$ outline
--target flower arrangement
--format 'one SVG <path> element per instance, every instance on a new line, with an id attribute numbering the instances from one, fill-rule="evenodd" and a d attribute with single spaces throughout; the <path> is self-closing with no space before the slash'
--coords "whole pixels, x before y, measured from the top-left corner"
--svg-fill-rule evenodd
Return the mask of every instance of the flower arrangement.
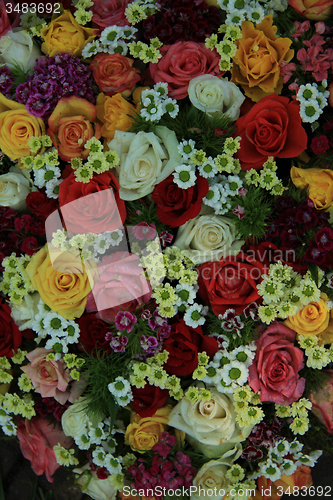
<path id="1" fill-rule="evenodd" d="M 36 475 L 45 474 L 50 483 L 57 468 L 68 467 L 84 492 L 94 500 L 197 498 L 262 500 L 315 491 L 310 474 L 321 454 L 332 450 L 333 418 L 333 173 L 333 28 L 330 16 L 333 0 L 202 0 L 177 2 L 173 0 L 83 0 L 29 4 L 0 1 L 0 257 L 0 424 L 6 436 L 16 436 Z"/>

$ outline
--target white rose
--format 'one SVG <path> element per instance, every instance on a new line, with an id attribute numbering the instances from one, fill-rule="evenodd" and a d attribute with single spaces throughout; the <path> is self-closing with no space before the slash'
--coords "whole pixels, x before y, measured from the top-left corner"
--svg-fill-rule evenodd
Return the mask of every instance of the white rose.
<path id="1" fill-rule="evenodd" d="M 85 433 L 89 420 L 87 415 L 85 411 L 86 403 L 84 398 L 80 397 L 66 410 L 62 416 L 61 422 L 63 430 L 66 436 L 69 436 L 75 438 Z"/>
<path id="2" fill-rule="evenodd" d="M 213 386 L 209 388 L 211 392 L 211 398 L 208 402 L 199 400 L 193 403 L 185 397 L 173 408 L 169 416 L 169 425 L 186 433 L 188 442 L 198 451 L 209 457 L 219 457 L 230 449 L 234 448 L 235 444 L 244 441 L 251 431 L 253 426 L 246 427 L 241 429 L 236 422 L 236 417 L 233 402 L 231 396 L 219 393 L 216 388 Z M 196 386 L 201 386 L 200 383 Z"/>
<path id="3" fill-rule="evenodd" d="M 26 31 L 8 31 L 6 35 L 0 38 L 0 63 L 5 64 L 10 68 L 14 68 L 16 64 L 20 65 L 24 70 L 28 70 L 34 67 L 36 60 L 41 54 L 41 53 L 38 47 L 33 41 L 30 35 Z"/>
<path id="4" fill-rule="evenodd" d="M 32 323 L 38 311 L 37 305 L 39 301 L 40 297 L 39 293 L 35 291 L 35 293 L 24 296 L 21 304 L 10 303 L 11 311 L 11 315 L 15 322 L 19 327 L 20 331 L 31 328 L 32 327 Z"/>
<path id="5" fill-rule="evenodd" d="M 208 75 L 201 75 L 192 79 L 189 84 L 188 91 L 189 99 L 196 108 L 205 112 L 210 115 L 216 112 L 223 113 L 233 120 L 237 120 L 240 113 L 240 107 L 245 99 L 245 97 L 235 84 L 225 79 L 221 79 L 215 76 L 207 74 Z"/>
<path id="6" fill-rule="evenodd" d="M 210 214 L 204 215 L 200 215 L 195 218 L 188 221 L 179 228 L 174 245 L 180 249 L 185 251 L 185 254 L 197 265 L 210 261 L 218 261 L 223 257 L 232 256 L 236 257 L 245 241 L 237 239 L 237 231 L 233 222 L 225 216 L 216 215 L 209 209 L 204 208 L 202 212 L 210 212 Z"/>
<path id="7" fill-rule="evenodd" d="M 204 464 L 198 472 L 193 481 L 193 486 L 197 487 L 197 491 L 191 495 L 191 500 L 196 500 L 204 496 L 208 496 L 212 500 L 222 500 L 227 492 L 227 487 L 231 484 L 225 476 L 232 462 L 238 459 L 242 450 L 241 446 L 239 444 L 227 452 L 218 460 L 212 460 Z M 212 492 L 206 490 L 213 490 L 214 494 L 208 494 Z M 201 494 L 205 491 L 204 495 Z"/>
<path id="8" fill-rule="evenodd" d="M 9 207 L 15 210 L 20 211 L 26 209 L 26 205 L 25 201 L 26 197 L 31 191 L 30 182 L 24 174 L 14 172 L 10 172 L 6 174 L 0 175 L 0 206 L 4 206 Z"/>
<path id="9" fill-rule="evenodd" d="M 91 472 L 88 464 L 85 466 L 80 468 L 73 471 L 77 476 L 76 476 L 78 484 L 80 484 L 84 493 L 90 497 L 95 500 L 116 500 L 117 491 L 112 483 L 113 476 L 111 475 L 105 479 L 98 479 L 96 472 Z"/>
<path id="10" fill-rule="evenodd" d="M 116 130 L 114 138 L 108 145 L 110 150 L 115 150 L 120 158 L 120 163 L 117 169 L 119 176 L 119 183 L 120 187 L 119 192 L 120 198 L 124 200 L 135 200 L 145 196 L 151 193 L 156 185 L 167 178 L 174 170 L 181 160 L 181 157 L 177 149 L 178 143 L 175 133 L 164 127 L 158 126 L 155 130 L 156 134 L 151 132 L 147 133 L 141 131 L 137 134 Z"/>
<path id="11" fill-rule="evenodd" d="M 288 7 L 288 0 L 271 0 L 266 4 L 265 9 L 267 8 L 272 9 L 273 13 L 272 11 L 273 15 L 275 13 L 274 11 L 278 12 L 282 12 L 286 10 Z"/>

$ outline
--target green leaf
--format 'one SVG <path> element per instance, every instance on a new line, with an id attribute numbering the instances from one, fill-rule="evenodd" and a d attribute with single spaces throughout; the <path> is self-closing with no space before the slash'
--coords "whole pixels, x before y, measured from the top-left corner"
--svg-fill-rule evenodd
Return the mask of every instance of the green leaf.
<path id="1" fill-rule="evenodd" d="M 36 495 L 37 491 L 38 479 L 37 475 L 35 475 L 32 487 L 32 490 L 30 496 L 30 500 L 37 500 Z"/>
<path id="2" fill-rule="evenodd" d="M 318 287 L 319 279 L 318 271 L 318 267 L 317 265 L 313 263 L 307 262 L 307 265 L 309 272 L 310 270 L 311 276 L 317 287 Z"/>
<path id="3" fill-rule="evenodd" d="M 1 469 L 0 472 L 0 500 L 5 500 L 5 498 L 3 486 L 1 473 Z"/>

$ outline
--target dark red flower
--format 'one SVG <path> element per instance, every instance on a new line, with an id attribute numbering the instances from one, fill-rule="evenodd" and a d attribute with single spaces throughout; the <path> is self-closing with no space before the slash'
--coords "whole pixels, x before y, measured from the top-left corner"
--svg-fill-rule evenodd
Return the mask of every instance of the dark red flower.
<path id="1" fill-rule="evenodd" d="M 134 387 L 132 388 L 133 398 L 132 405 L 135 411 L 135 412 L 139 414 L 141 418 L 149 417 L 153 415 L 157 410 L 165 405 L 167 400 L 169 396 L 169 390 L 163 390 L 158 387 L 146 384 L 144 388 L 138 389 Z"/>
<path id="2" fill-rule="evenodd" d="M 325 153 L 329 147 L 329 143 L 328 139 L 325 135 L 321 135 L 321 136 L 312 138 L 311 146 L 310 146 L 313 152 L 317 155 L 321 155 Z"/>
<path id="3" fill-rule="evenodd" d="M 333 230 L 329 227 L 325 227 L 321 229 L 315 234 L 315 240 L 319 250 L 322 252 L 329 251 L 333 249 Z"/>
<path id="4" fill-rule="evenodd" d="M 197 175 L 197 180 L 195 185 L 186 189 L 182 189 L 175 183 L 172 174 L 156 186 L 152 194 L 152 198 L 157 206 L 157 215 L 161 222 L 172 227 L 178 227 L 184 224 L 189 220 L 194 218 L 200 213 L 203 198 L 208 192 L 209 188 L 208 181 L 202 177 Z"/>
<path id="5" fill-rule="evenodd" d="M 98 350 L 102 349 L 107 351 L 108 353 L 112 352 L 109 342 L 105 340 L 105 336 L 109 331 L 108 325 L 102 320 L 97 318 L 95 314 L 91 313 L 86 313 L 79 318 L 78 322 L 80 329 L 79 347 L 82 351 L 83 348 L 86 352 L 91 353 L 94 349 Z"/>
<path id="6" fill-rule="evenodd" d="M 164 342 L 163 346 L 169 353 L 168 359 L 164 366 L 165 370 L 169 373 L 178 376 L 186 376 L 192 373 L 198 364 L 198 352 L 206 351 L 206 353 L 212 358 L 219 348 L 215 338 L 204 335 L 200 326 L 193 328 L 186 325 L 183 319 L 177 319 L 176 322 L 171 325 L 171 333 L 168 339 Z"/>
<path id="7" fill-rule="evenodd" d="M 21 250 L 23 253 L 27 253 L 28 255 L 32 255 L 39 250 L 39 246 L 37 241 L 35 237 L 31 236 L 24 239 L 21 246 Z"/>
<path id="8" fill-rule="evenodd" d="M 38 192 L 32 192 L 27 195 L 26 199 L 26 203 L 29 210 L 35 215 L 40 218 L 45 219 L 54 211 L 58 208 L 58 201 L 47 197 L 44 192 Z"/>
<path id="9" fill-rule="evenodd" d="M 9 306 L 5 303 L 3 299 L 0 299 L 0 357 L 4 356 L 8 357 L 12 357 L 17 350 L 20 346 L 22 341 L 22 336 L 20 331 L 11 316 L 11 310 Z"/>

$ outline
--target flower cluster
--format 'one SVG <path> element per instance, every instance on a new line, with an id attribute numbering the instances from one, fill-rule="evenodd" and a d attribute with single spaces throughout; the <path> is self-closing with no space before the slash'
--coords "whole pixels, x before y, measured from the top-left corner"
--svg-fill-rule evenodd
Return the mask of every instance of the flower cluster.
<path id="1" fill-rule="evenodd" d="M 50 482 L 56 469 L 67 466 L 86 495 L 99 500 L 170 498 L 180 491 L 195 500 L 214 492 L 214 500 L 242 500 L 246 489 L 258 500 L 288 493 L 293 485 L 307 489 L 311 484 L 311 471 L 323 451 L 332 449 L 333 339 L 333 110 L 333 50 L 330 14 L 333 1 L 239 0 L 132 0 L 62 0 L 59 13 L 48 4 L 9 13 L 2 9 L 0 24 L 0 425 L 6 435 L 18 437 L 22 451 L 38 475 L 44 473 Z"/>

